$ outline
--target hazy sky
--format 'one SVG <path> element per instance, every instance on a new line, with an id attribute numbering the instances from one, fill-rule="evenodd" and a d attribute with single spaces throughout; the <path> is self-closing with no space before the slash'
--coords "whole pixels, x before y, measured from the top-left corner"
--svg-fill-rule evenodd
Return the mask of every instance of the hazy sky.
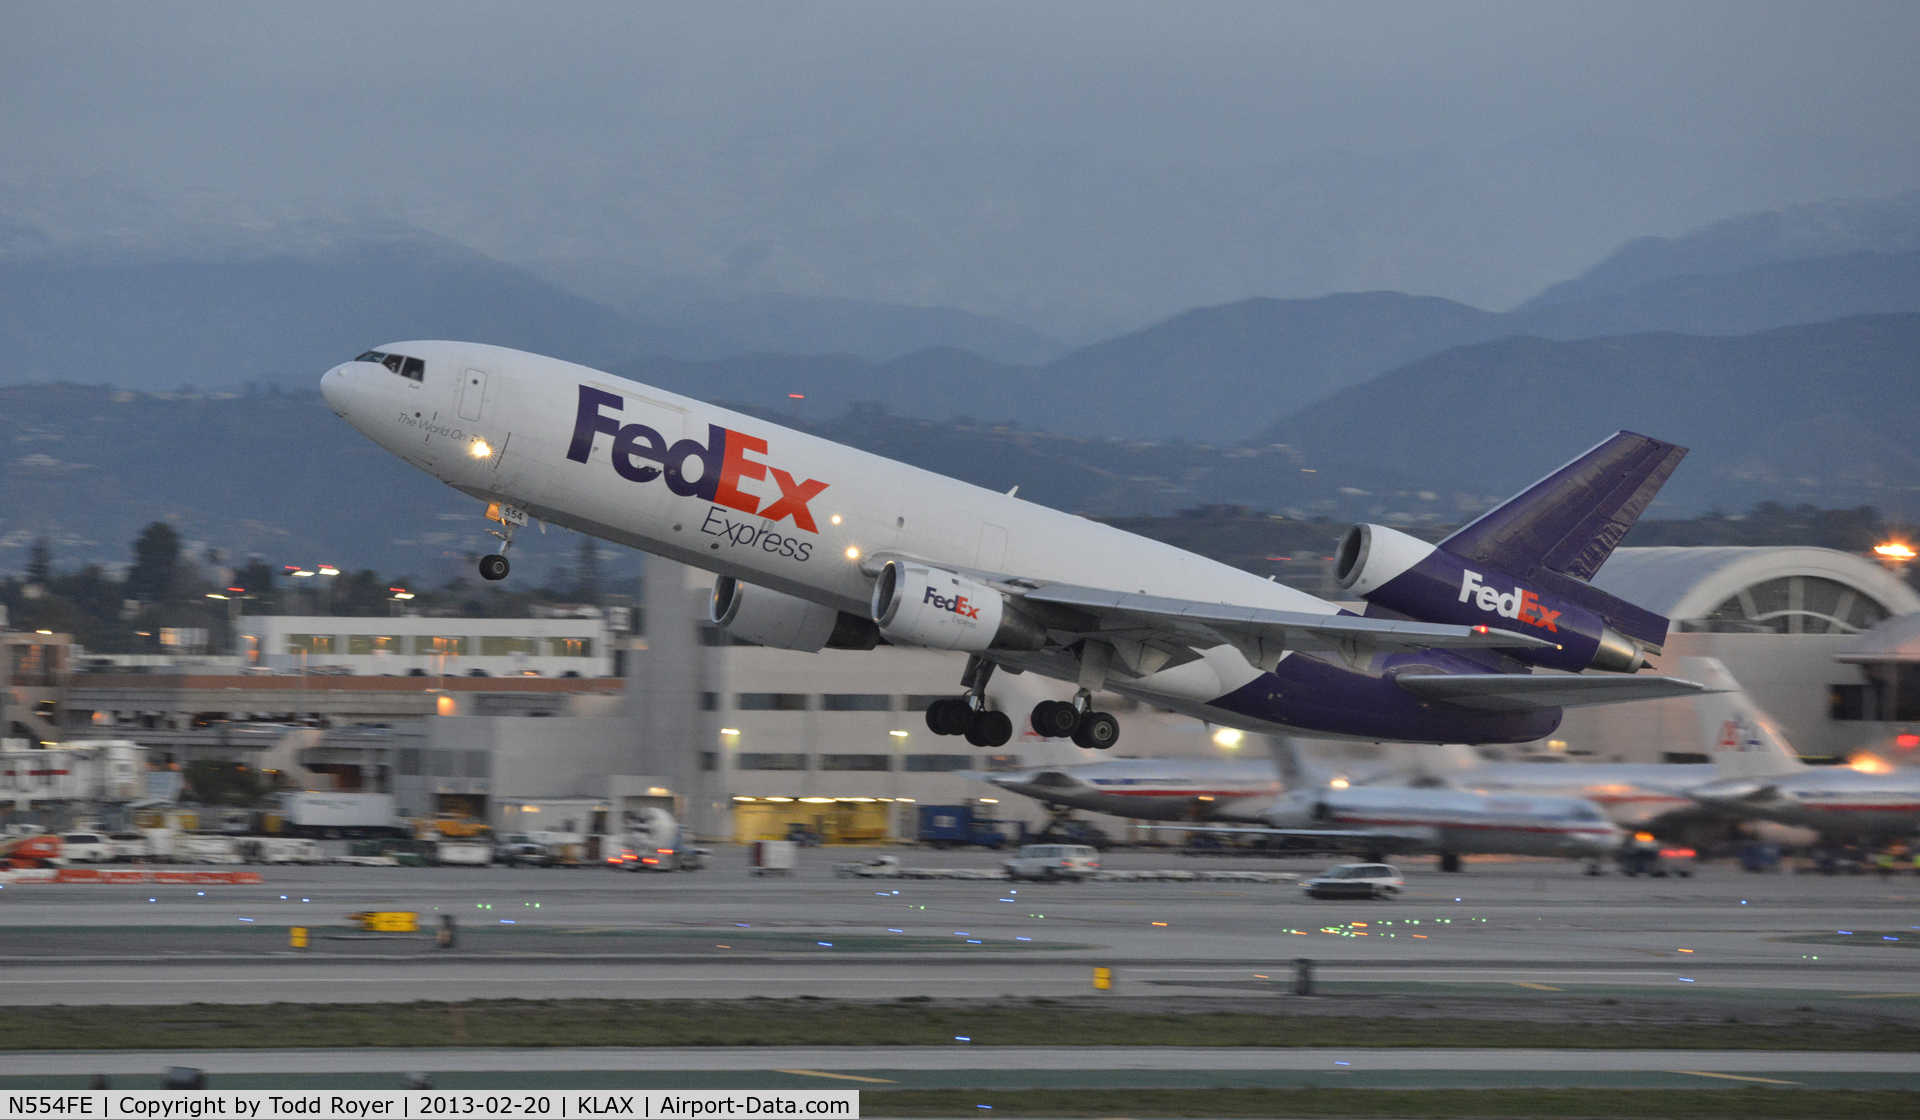
<path id="1" fill-rule="evenodd" d="M 955 306 L 1010 315 L 1069 336 L 1131 326 L 1190 305 L 1388 287 L 1504 308 L 1592 264 L 1624 240 L 1797 202 L 1892 195 L 1920 185 L 1920 5 L 1912 3 L 1058 3 L 516 4 L 458 3 L 0 3 L 0 217 L 69 238 L 109 232 L 163 239 L 198 222 L 386 218 L 414 223 L 609 296 L 691 284 L 722 292 L 781 291 Z"/>

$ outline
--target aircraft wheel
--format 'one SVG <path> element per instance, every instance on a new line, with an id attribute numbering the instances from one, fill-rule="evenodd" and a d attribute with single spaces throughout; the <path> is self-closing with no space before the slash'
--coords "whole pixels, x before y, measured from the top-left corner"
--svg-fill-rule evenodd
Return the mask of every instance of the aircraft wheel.
<path id="1" fill-rule="evenodd" d="M 946 698 L 935 702 L 928 707 L 927 720 L 930 730 L 939 735 L 961 735 L 968 731 L 973 721 L 973 713 L 963 698 Z"/>
<path id="2" fill-rule="evenodd" d="M 1089 712 L 1084 715 L 1071 737 L 1073 742 L 1084 748 L 1103 750 L 1111 748 L 1118 741 L 1120 730 L 1117 719 L 1110 714 L 1099 712 Z"/>
<path id="3" fill-rule="evenodd" d="M 1440 871 L 1448 873 L 1458 873 L 1461 869 L 1461 861 L 1459 855 L 1455 853 L 1442 853 L 1440 857 Z"/>
<path id="4" fill-rule="evenodd" d="M 983 711 L 975 714 L 970 726 L 966 732 L 967 741 L 975 747 L 990 748 L 1003 746 L 1013 737 L 1012 719 L 1002 711 Z"/>
<path id="5" fill-rule="evenodd" d="M 1030 724 L 1036 734 L 1044 738 L 1063 738 L 1072 736 L 1079 721 L 1079 714 L 1070 703 L 1052 700 L 1045 700 L 1036 705 L 1030 717 Z"/>
<path id="6" fill-rule="evenodd" d="M 479 572 L 484 579 L 491 581 L 498 581 L 506 578 L 510 569 L 509 561 L 505 556 L 497 554 L 490 554 L 479 558 Z"/>

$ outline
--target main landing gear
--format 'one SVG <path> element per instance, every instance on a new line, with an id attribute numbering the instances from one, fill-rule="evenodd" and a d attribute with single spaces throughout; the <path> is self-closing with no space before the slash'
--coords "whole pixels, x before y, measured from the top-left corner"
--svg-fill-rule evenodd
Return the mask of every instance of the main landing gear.
<path id="1" fill-rule="evenodd" d="M 987 709 L 984 690 L 995 668 L 995 664 L 975 655 L 969 659 L 962 683 L 969 689 L 965 695 L 936 700 L 927 708 L 926 717 L 928 728 L 937 735 L 963 735 L 972 746 L 987 748 L 1003 746 L 1012 739 L 1014 729 L 1011 718 L 1006 713 Z"/>
<path id="2" fill-rule="evenodd" d="M 1070 738 L 1075 744 L 1084 748 L 1102 750 L 1110 748 L 1117 742 L 1120 732 L 1118 721 L 1111 714 L 1089 710 L 1091 695 L 1084 690 L 1071 702 L 1047 700 L 1037 704 L 1030 715 L 1030 723 L 1036 734 L 1046 738 Z"/>

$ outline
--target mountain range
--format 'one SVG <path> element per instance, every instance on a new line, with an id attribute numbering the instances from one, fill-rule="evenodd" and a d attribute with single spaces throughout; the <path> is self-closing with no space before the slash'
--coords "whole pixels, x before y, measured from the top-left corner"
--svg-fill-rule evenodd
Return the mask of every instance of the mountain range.
<path id="1" fill-rule="evenodd" d="M 1187 312 L 1120 337 L 1071 350 L 1018 324 L 943 310 L 770 297 L 730 319 L 724 299 L 648 295 L 650 313 L 614 309 L 452 244 L 393 230 L 271 254 L 168 259 L 152 250 L 0 253 L 0 387 L 0 527 L 0 569 L 18 569 L 27 541 L 46 532 L 71 556 L 117 560 L 140 523 L 165 515 L 187 535 L 235 552 L 454 573 L 487 541 L 471 504 L 389 459 L 338 423 L 311 392 L 319 371 L 371 344 L 410 337 L 472 337 L 571 358 L 807 430 L 1067 510 L 1122 517 L 1211 504 L 1241 504 L 1291 517 L 1456 523 L 1622 426 L 1694 447 L 1655 512 L 1668 517 L 1771 500 L 1904 509 L 1916 465 L 1908 437 L 1920 415 L 1920 218 L 1919 192 L 1881 206 L 1743 219 L 1663 242 L 1636 243 L 1511 313 L 1394 292 L 1335 294 L 1308 300 L 1251 299 Z M 564 563 L 573 542 L 557 538 L 515 549 L 523 564 Z M 827 352 L 783 353 L 770 347 L 803 337 Z M 837 339 L 868 347 L 865 353 L 831 350 Z"/>

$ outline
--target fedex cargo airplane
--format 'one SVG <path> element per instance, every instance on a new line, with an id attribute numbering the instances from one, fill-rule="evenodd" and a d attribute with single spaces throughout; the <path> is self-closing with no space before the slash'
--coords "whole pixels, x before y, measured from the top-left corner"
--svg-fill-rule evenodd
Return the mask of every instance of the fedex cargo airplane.
<path id="1" fill-rule="evenodd" d="M 1434 743 L 1529 742 L 1556 729 L 1563 707 L 1687 694 L 1700 687 L 1684 680 L 1633 675 L 1664 642 L 1669 620 L 1606 594 L 1587 583 L 1685 454 L 1683 447 L 1620 432 L 1435 546 L 1377 524 L 1352 527 L 1338 549 L 1341 585 L 1369 604 L 1362 614 L 1168 545 L 784 428 L 769 422 L 564 361 L 482 344 L 422 340 L 387 344 L 327 371 L 320 381 L 328 405 L 371 440 L 482 503 L 500 526 L 501 550 L 479 561 L 485 579 L 506 578 L 513 533 L 534 518 L 715 572 L 711 620 L 746 640 L 787 650 L 870 649 L 882 642 L 967 652 L 962 693 L 928 708 L 929 729 L 989 748 L 1012 738 L 1013 716 L 988 708 L 985 687 L 995 669 L 1036 673 L 1074 686 L 1072 701 L 1046 700 L 1022 716 L 1039 733 L 1100 750 L 1117 741 L 1119 722 L 1091 705 L 1102 689 L 1241 730 Z"/>

